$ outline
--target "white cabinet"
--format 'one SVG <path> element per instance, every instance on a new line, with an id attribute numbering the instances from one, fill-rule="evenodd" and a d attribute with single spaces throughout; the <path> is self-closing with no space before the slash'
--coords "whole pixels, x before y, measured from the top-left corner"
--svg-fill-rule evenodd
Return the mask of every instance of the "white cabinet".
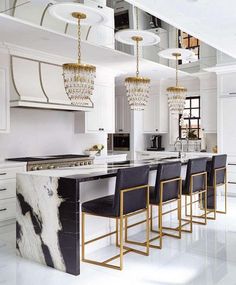
<path id="1" fill-rule="evenodd" d="M 144 133 L 160 132 L 159 131 L 159 119 L 158 112 L 159 114 L 158 101 L 158 97 L 159 96 L 151 94 L 149 98 L 148 103 L 143 113 L 143 129 Z"/>
<path id="2" fill-rule="evenodd" d="M 9 73 L 8 68 L 2 67 L 0 64 L 0 133 L 5 133 L 9 132 L 10 126 L 10 120 L 9 115 L 10 111 L 9 102 Z"/>
<path id="3" fill-rule="evenodd" d="M 227 166 L 228 173 L 227 171 L 228 185 L 228 195 L 235 196 L 236 196 L 236 163 L 229 163 L 228 168 Z M 231 159 L 230 157 L 229 159 Z"/>
<path id="4" fill-rule="evenodd" d="M 227 97 L 223 98 L 219 98 L 219 112 L 218 141 L 219 151 L 233 156 L 236 155 L 236 134 L 235 130 L 236 116 L 236 97 Z"/>
<path id="5" fill-rule="evenodd" d="M 212 73 L 207 73 L 200 75 L 200 86 L 201 118 L 201 126 L 203 130 L 204 128 L 205 133 L 217 133 L 217 84 L 216 75 Z"/>
<path id="6" fill-rule="evenodd" d="M 166 95 L 162 94 L 162 95 L 151 92 L 150 95 L 147 106 L 143 112 L 143 132 L 146 133 L 167 133 L 168 131 L 168 108 Z"/>
<path id="7" fill-rule="evenodd" d="M 16 173 L 26 171 L 26 167 L 24 166 L 10 167 L 7 163 L 6 166 L 2 165 L 1 164 L 0 171 L 0 222 L 3 222 L 7 220 L 15 218 L 16 193 Z"/>
<path id="8" fill-rule="evenodd" d="M 94 94 L 91 98 L 94 104 L 94 108 L 88 112 L 81 112 L 75 114 L 75 133 L 96 133 L 100 132 L 109 133 L 113 133 L 114 131 L 115 112 L 114 93 L 114 84 L 110 85 L 95 84 Z"/>
<path id="9" fill-rule="evenodd" d="M 201 126 L 203 130 L 204 128 L 205 133 L 217 133 L 217 89 L 213 89 L 215 90 L 205 90 L 203 94 L 201 91 Z"/>
<path id="10" fill-rule="evenodd" d="M 118 133 L 129 133 L 130 131 L 131 116 L 130 112 L 130 108 L 126 95 L 119 95 L 115 96 L 115 132 Z"/>

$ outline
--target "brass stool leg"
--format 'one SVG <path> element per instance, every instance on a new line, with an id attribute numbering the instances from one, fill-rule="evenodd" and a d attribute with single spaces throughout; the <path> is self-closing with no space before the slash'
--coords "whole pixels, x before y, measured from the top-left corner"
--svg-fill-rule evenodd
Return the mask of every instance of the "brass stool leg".
<path id="1" fill-rule="evenodd" d="M 178 214 L 179 228 L 178 226 L 179 233 L 179 237 L 180 239 L 182 234 L 181 223 L 182 225 L 181 218 L 181 194 L 180 197 L 178 201 Z"/>
<path id="2" fill-rule="evenodd" d="M 187 200 L 187 196 L 185 194 L 185 216 L 188 216 L 188 212 L 187 209 L 188 205 Z"/>
<path id="3" fill-rule="evenodd" d="M 213 187 L 214 191 L 213 189 L 214 197 L 214 218 L 212 219 L 216 220 L 216 215 L 217 211 L 216 213 L 217 201 L 217 195 L 216 180 L 216 176 L 215 174 L 214 181 L 214 186 Z"/>
<path id="4" fill-rule="evenodd" d="M 193 209 L 191 208 L 193 208 L 192 199 L 192 193 L 191 191 L 190 200 L 190 233 L 192 233 L 193 221 L 193 216 L 192 218 L 193 213 Z"/>
<path id="5" fill-rule="evenodd" d="M 204 210 L 205 214 L 205 226 L 207 223 L 207 191 L 205 191 L 204 195 L 205 193 L 205 206 L 204 208 L 205 212 Z M 201 200 L 202 202 L 202 199 Z"/>
<path id="6" fill-rule="evenodd" d="M 124 269 L 123 268 L 123 204 L 124 194 L 125 193 L 121 192 L 120 197 L 120 270 Z"/>
<path id="7" fill-rule="evenodd" d="M 153 209 L 151 204 L 150 207 L 150 230 L 153 231 Z"/>
<path id="8" fill-rule="evenodd" d="M 119 247 L 119 243 L 118 234 L 118 218 L 116 218 L 116 246 Z"/>
<path id="9" fill-rule="evenodd" d="M 128 224 L 128 219 L 126 215 L 124 219 L 125 225 L 125 242 L 129 241 L 128 240 L 128 232 L 127 228 Z"/>
<path id="10" fill-rule="evenodd" d="M 222 210 L 216 210 L 216 213 L 222 214 L 226 214 L 227 212 L 227 183 L 225 183 L 224 186 L 225 189 L 224 190 L 225 194 L 224 192 L 225 199 L 224 197 L 224 210 L 220 211 Z"/>
<path id="11" fill-rule="evenodd" d="M 162 237 L 163 239 L 162 230 L 162 202 L 160 202 L 159 209 L 158 222 L 159 220 L 158 226 L 159 230 L 159 234 L 160 242 L 159 240 L 160 244 L 159 242 L 160 246 L 160 249 L 162 249 Z"/>

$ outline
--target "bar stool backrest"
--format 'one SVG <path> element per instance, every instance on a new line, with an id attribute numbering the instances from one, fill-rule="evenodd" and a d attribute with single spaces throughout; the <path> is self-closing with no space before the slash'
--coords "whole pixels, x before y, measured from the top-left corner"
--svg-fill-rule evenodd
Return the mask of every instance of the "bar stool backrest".
<path id="1" fill-rule="evenodd" d="M 123 190 L 137 187 L 145 185 L 148 185 L 149 171 L 149 166 L 139 166 L 141 167 L 126 168 L 118 170 L 116 181 L 115 194 L 113 204 L 113 208 L 116 214 L 120 216 L 120 191 Z M 124 199 L 123 214 L 131 213 L 146 208 L 147 196 L 147 187 L 146 187 L 135 190 L 124 193 Z"/>
<path id="2" fill-rule="evenodd" d="M 225 182 L 225 172 L 224 168 L 226 167 L 227 155 L 225 154 L 221 154 L 223 155 L 216 155 L 212 157 L 212 160 L 207 163 L 208 180 L 208 184 L 209 186 L 213 186 L 214 180 L 214 176 L 216 172 L 216 185 L 221 184 Z M 216 169 L 220 169 L 219 170 L 215 172 Z"/>
<path id="3" fill-rule="evenodd" d="M 203 172 L 206 172 L 207 158 L 196 158 L 194 159 L 189 159 L 187 166 L 186 178 L 184 186 L 184 191 L 182 191 L 186 194 L 190 194 L 191 190 L 190 188 L 191 186 L 191 178 L 193 175 L 193 185 L 192 192 L 201 191 L 199 190 L 204 190 L 206 186 L 205 183 L 205 175 L 200 175 L 194 176 L 197 174 L 199 174 Z"/>
<path id="4" fill-rule="evenodd" d="M 154 197 L 155 203 L 159 204 L 160 200 L 161 182 L 178 178 L 180 178 L 181 170 L 181 162 L 170 162 L 166 163 L 160 164 L 158 166 L 156 180 L 155 186 Z M 173 199 L 177 199 L 179 194 L 179 181 L 176 180 L 168 183 L 164 183 L 163 186 L 163 193 L 162 202 L 168 201 Z"/>

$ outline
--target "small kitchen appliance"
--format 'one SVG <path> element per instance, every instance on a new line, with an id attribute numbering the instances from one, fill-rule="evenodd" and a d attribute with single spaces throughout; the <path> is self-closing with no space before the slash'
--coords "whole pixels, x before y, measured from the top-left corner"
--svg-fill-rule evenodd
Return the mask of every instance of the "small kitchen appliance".
<path id="1" fill-rule="evenodd" d="M 151 143 L 151 147 L 147 148 L 147 151 L 163 151 L 166 149 L 162 147 L 162 136 L 160 135 L 153 135 L 150 139 Z"/>

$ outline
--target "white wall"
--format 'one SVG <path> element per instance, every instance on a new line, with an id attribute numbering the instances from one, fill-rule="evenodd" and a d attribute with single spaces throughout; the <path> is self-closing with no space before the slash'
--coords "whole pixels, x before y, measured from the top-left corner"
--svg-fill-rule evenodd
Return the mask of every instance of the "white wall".
<path id="1" fill-rule="evenodd" d="M 11 109 L 11 130 L 9 134 L 0 134 L 0 157 L 2 158 L 11 157 L 54 154 L 77 153 L 82 153 L 87 148 L 94 144 L 101 143 L 105 145 L 104 153 L 106 150 L 106 134 L 74 134 L 74 113 L 61 111 L 42 110 L 34 109 Z"/>

